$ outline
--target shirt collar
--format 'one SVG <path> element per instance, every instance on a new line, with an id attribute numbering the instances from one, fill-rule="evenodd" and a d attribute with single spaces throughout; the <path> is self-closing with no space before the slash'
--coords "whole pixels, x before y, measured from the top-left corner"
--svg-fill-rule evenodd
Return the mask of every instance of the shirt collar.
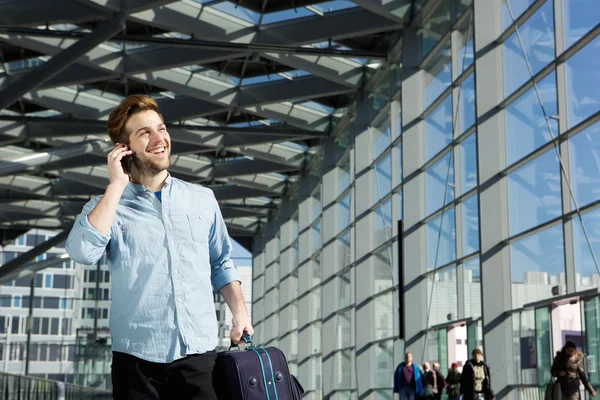
<path id="1" fill-rule="evenodd" d="M 147 189 L 144 185 L 138 184 L 131 181 L 130 181 L 127 186 L 126 188 L 135 194 L 138 195 L 146 191 Z M 168 187 L 172 182 L 172 177 L 168 171 L 167 173 L 167 179 L 166 177 L 164 188 Z"/>

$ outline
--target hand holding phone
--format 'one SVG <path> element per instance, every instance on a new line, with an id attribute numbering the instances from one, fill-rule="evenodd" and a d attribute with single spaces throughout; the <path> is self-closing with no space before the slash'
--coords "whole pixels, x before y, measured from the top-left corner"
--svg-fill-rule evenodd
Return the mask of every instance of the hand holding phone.
<path id="1" fill-rule="evenodd" d="M 128 147 L 122 144 L 117 143 L 114 150 L 109 153 L 107 157 L 107 164 L 110 184 L 120 184 L 124 186 L 129 182 L 129 175 L 131 163 L 131 157 L 132 151 L 128 149 Z"/>

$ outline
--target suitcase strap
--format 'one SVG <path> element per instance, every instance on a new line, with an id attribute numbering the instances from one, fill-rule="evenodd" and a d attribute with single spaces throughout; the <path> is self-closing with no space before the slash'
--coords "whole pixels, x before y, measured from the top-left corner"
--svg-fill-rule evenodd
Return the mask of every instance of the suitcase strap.
<path id="1" fill-rule="evenodd" d="M 259 359 L 262 370 L 263 380 L 265 388 L 267 395 L 267 400 L 278 400 L 278 396 L 271 359 L 268 353 L 265 349 L 259 348 L 250 348 L 250 350 L 257 354 Z"/>

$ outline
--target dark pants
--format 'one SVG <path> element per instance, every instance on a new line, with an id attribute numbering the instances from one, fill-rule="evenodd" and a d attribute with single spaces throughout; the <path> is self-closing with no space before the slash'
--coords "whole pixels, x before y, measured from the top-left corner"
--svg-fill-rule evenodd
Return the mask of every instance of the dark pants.
<path id="1" fill-rule="evenodd" d="M 415 389 L 409 386 L 405 386 L 400 388 L 400 400 L 415 400 L 415 396 L 416 394 Z"/>
<path id="2" fill-rule="evenodd" d="M 149 362 L 130 355 L 118 352 L 113 352 L 112 371 L 113 399 L 118 400 L 164 400 L 168 399 L 195 400 L 216 400 L 212 382 L 212 375 L 217 353 L 213 351 L 204 354 L 192 355 L 168 364 Z"/>

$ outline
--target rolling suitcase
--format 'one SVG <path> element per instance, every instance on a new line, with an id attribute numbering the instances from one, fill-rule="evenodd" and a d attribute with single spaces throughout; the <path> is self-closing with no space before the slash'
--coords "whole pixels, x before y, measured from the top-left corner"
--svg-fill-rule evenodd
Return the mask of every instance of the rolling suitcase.
<path id="1" fill-rule="evenodd" d="M 239 350 L 233 350 L 233 344 L 228 351 L 219 352 L 213 374 L 213 384 L 219 400 L 299 400 L 303 396 L 304 390 L 295 377 L 290 374 L 285 356 L 280 350 L 274 347 L 262 348 L 256 346 L 248 334 L 244 333 L 242 346 L 237 346 Z"/>

